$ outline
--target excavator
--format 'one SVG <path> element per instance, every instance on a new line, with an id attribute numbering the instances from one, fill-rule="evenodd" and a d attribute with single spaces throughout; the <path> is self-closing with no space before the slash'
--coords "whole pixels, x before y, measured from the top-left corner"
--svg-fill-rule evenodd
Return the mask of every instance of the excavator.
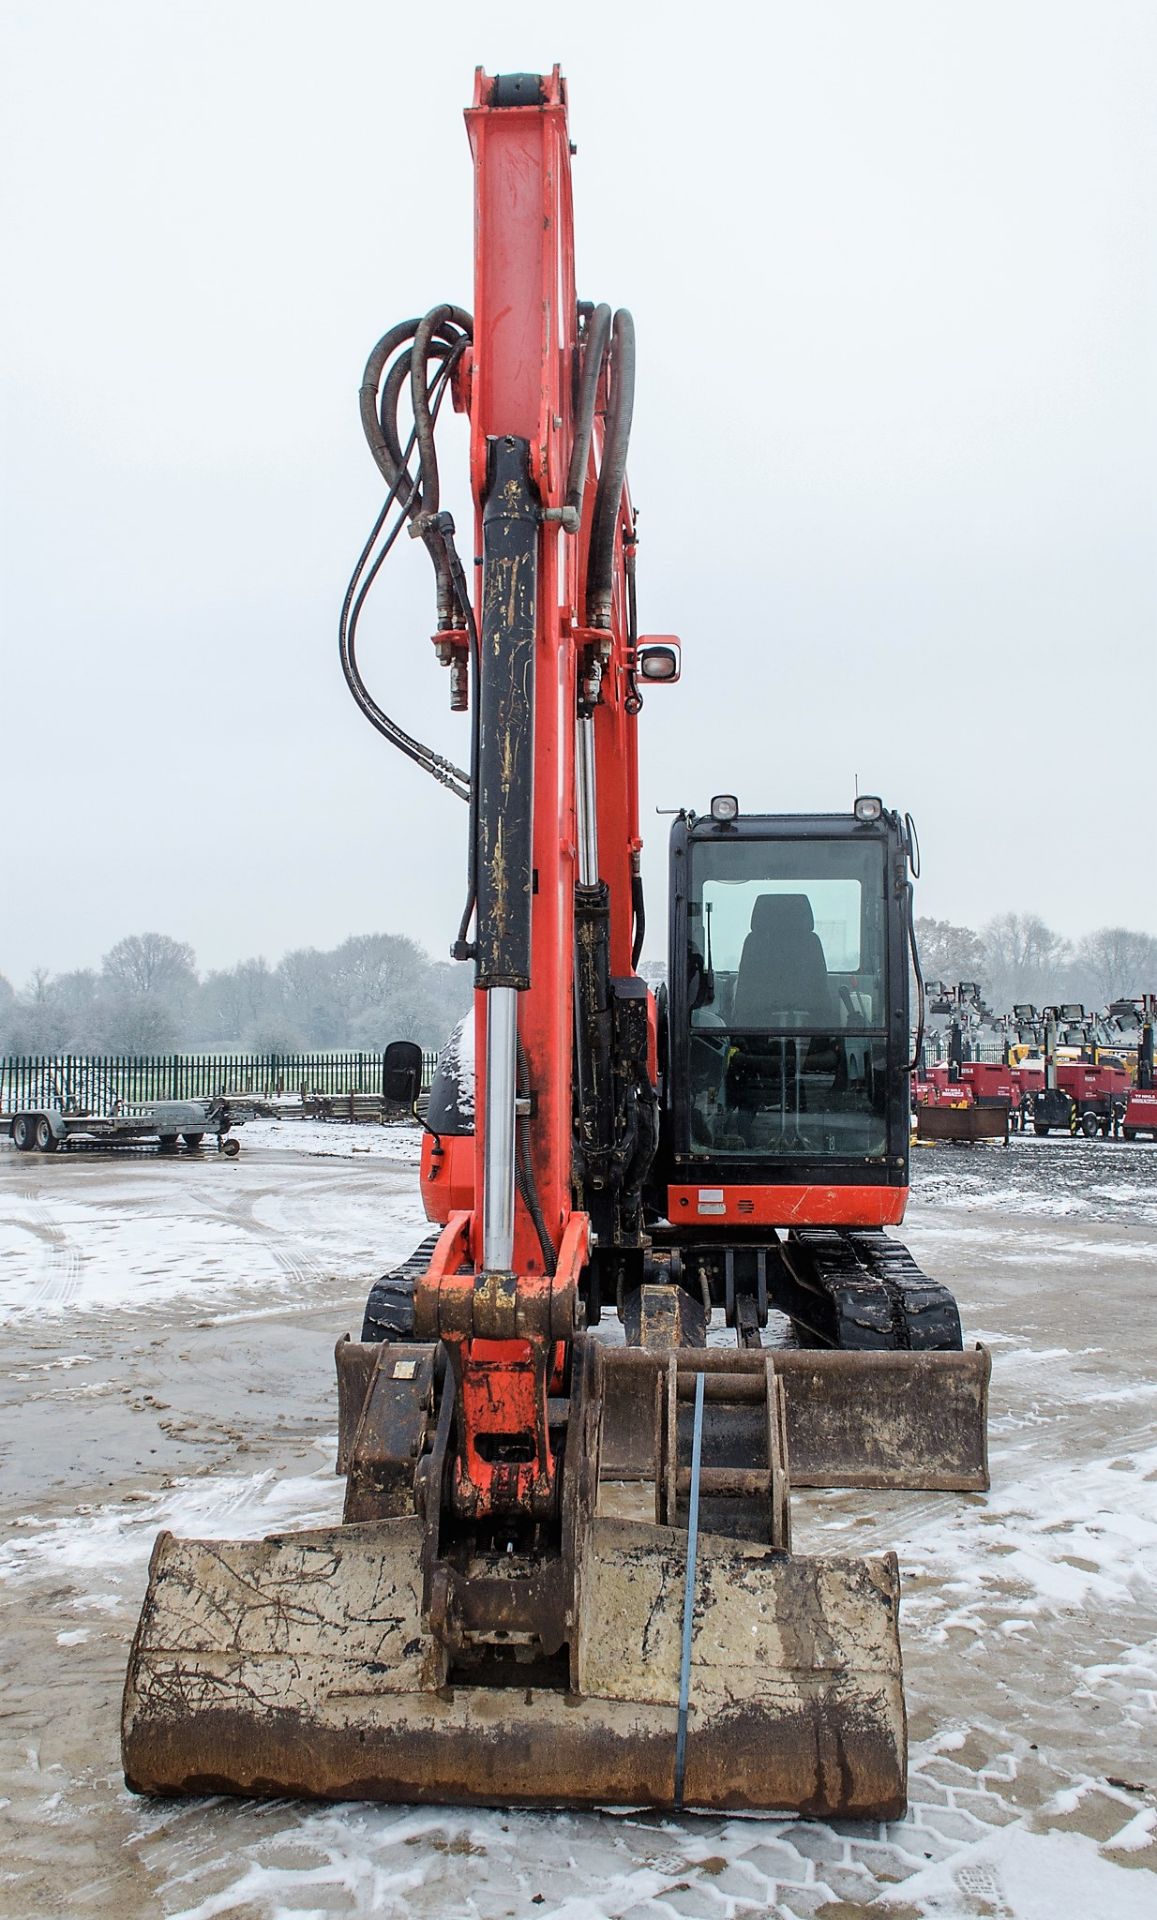
<path id="1" fill-rule="evenodd" d="M 830 815 L 750 814 L 728 793 L 672 822 L 667 984 L 655 994 L 639 972 L 644 935 L 636 749 L 644 701 L 680 676 L 679 642 L 637 631 L 635 514 L 625 474 L 636 365 L 631 314 L 576 298 L 567 91 L 558 71 L 478 76 L 468 120 L 477 227 L 473 312 L 446 302 L 387 331 L 370 356 L 360 393 L 363 428 L 388 491 L 342 609 L 341 656 L 354 696 L 376 729 L 467 805 L 467 895 L 453 955 L 474 965 L 474 1011 L 441 1058 L 424 1118 L 422 1186 L 432 1232 L 407 1263 L 371 1287 L 361 1338 L 337 1343 L 342 1524 L 239 1543 L 158 1537 L 126 1682 L 122 1726 L 125 1781 L 137 1793 L 279 1795 L 508 1805 L 758 1809 L 881 1820 L 904 1811 L 907 1761 L 896 1555 L 793 1552 L 792 1487 L 984 1489 L 989 1355 L 964 1348 L 956 1304 L 885 1230 L 901 1222 L 907 1200 L 914 828 L 872 795 Z M 429 552 L 436 585 L 435 651 L 470 740 L 463 768 L 415 739 L 372 697 L 356 660 L 357 617 L 379 568 L 403 528 Z M 440 492 L 435 425 L 446 398 L 469 422 L 474 547 L 464 560 Z"/>

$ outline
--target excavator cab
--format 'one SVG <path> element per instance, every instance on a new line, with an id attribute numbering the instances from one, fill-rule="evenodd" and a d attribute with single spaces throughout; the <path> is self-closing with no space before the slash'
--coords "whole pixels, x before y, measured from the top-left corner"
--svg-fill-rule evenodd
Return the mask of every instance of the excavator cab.
<path id="1" fill-rule="evenodd" d="M 671 942 L 668 975 L 668 1069 L 665 1082 L 663 1170 L 669 1185 L 755 1188 L 766 1225 L 775 1205 L 770 1189 L 789 1187 L 794 1198 L 782 1224 L 799 1221 L 799 1188 L 839 1189 L 848 1224 L 862 1226 L 901 1219 L 908 1180 L 908 862 L 906 828 L 876 802 L 874 815 L 678 817 L 671 835 Z"/>
<path id="2" fill-rule="evenodd" d="M 910 1051 L 909 978 L 919 976 L 913 936 L 912 885 L 918 854 L 912 820 L 863 795 L 846 814 L 744 815 L 731 795 L 716 797 L 708 814 L 680 813 L 673 823 L 670 845 L 670 931 L 660 1146 L 648 1191 L 653 1241 L 695 1291 L 754 1345 L 773 1308 L 786 1314 L 802 1347 L 953 1353 L 979 1416 L 982 1361 L 964 1354 L 959 1314 L 950 1291 L 923 1273 L 904 1247 L 882 1231 L 903 1221 L 908 1194 Z M 945 1440 L 941 1472 L 983 1473 L 979 1417 Z M 906 1438 L 892 1452 L 892 1485 L 903 1481 Z M 928 1465 L 911 1461 L 912 1480 Z"/>

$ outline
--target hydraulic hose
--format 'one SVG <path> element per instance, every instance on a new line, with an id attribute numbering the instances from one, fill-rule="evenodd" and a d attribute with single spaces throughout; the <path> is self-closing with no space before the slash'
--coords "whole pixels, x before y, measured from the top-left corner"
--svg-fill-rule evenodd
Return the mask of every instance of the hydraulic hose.
<path id="1" fill-rule="evenodd" d="M 468 632 L 473 625 L 467 594 L 457 592 L 446 543 L 454 530 L 448 516 L 439 515 L 440 489 L 434 438 L 435 421 L 453 372 L 472 338 L 472 319 L 465 311 L 445 302 L 421 319 L 405 320 L 389 330 L 375 346 L 368 359 L 359 395 L 362 425 L 373 456 L 390 491 L 356 565 L 343 604 L 339 634 L 340 655 L 347 683 L 360 709 L 383 736 L 462 799 L 471 798 L 472 776 L 409 735 L 379 706 L 364 684 L 356 659 L 357 624 L 365 599 L 407 519 L 416 523 L 435 569 L 439 629 L 456 626 L 458 602 Z M 413 409 L 413 427 L 403 448 L 396 418 L 402 390 L 408 383 Z M 397 518 L 374 555 L 392 507 L 397 506 Z M 477 675 L 477 642 L 474 635 L 470 650 Z M 417 471 L 411 475 L 410 458 L 417 449 Z"/>
<path id="2" fill-rule="evenodd" d="M 917 983 L 918 1003 L 918 1021 L 912 1060 L 909 1064 L 909 1072 L 916 1071 L 920 1063 L 925 1029 L 925 987 L 916 938 L 914 912 L 914 888 L 910 880 L 906 883 L 907 923 L 910 951 L 914 975 Z"/>
<path id="3" fill-rule="evenodd" d="M 593 628 L 606 628 L 610 626 L 614 572 L 615 544 L 618 531 L 634 402 L 635 370 L 635 334 L 633 318 L 627 310 L 621 309 L 614 315 L 611 349 L 611 397 L 594 509 L 587 565 L 586 600 L 586 624 Z"/>
<path id="4" fill-rule="evenodd" d="M 427 364 L 435 337 L 444 334 L 467 318 L 449 303 L 431 310 L 418 325 L 410 355 L 411 397 L 420 473 L 422 482 L 420 500 L 415 505 L 415 514 L 437 516 L 440 504 L 440 483 L 434 437 L 434 423 L 427 390 Z M 436 583 L 437 625 L 443 629 L 457 625 L 454 610 L 455 600 L 444 543 L 437 534 L 423 533 L 435 569 Z"/>
<path id="5" fill-rule="evenodd" d="M 581 379 L 576 408 L 574 436 L 568 472 L 565 503 L 580 521 L 586 483 L 598 387 L 611 332 L 611 308 L 605 302 L 594 309 L 587 320 Z"/>

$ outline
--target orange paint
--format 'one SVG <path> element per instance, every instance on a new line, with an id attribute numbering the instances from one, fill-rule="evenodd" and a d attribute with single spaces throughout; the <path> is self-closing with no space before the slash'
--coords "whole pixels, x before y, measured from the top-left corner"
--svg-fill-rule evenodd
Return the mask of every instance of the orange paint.
<path id="1" fill-rule="evenodd" d="M 866 1228 L 897 1224 L 903 1220 L 908 1194 L 908 1187 L 872 1186 L 833 1186 L 809 1185 L 707 1187 L 680 1185 L 668 1187 L 668 1217 L 675 1226 L 700 1225 L 717 1230 L 721 1225 L 782 1227 L 831 1225 Z"/>

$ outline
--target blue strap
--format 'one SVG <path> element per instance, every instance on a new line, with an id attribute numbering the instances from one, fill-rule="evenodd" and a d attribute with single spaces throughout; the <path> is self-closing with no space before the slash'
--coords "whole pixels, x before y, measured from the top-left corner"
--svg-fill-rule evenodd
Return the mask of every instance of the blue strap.
<path id="1" fill-rule="evenodd" d="M 686 1574 L 675 1767 L 674 1804 L 677 1811 L 683 1809 L 686 1754 L 686 1746 L 697 1555 L 705 1375 L 701 1370 L 696 1377 L 687 1545 Z"/>

